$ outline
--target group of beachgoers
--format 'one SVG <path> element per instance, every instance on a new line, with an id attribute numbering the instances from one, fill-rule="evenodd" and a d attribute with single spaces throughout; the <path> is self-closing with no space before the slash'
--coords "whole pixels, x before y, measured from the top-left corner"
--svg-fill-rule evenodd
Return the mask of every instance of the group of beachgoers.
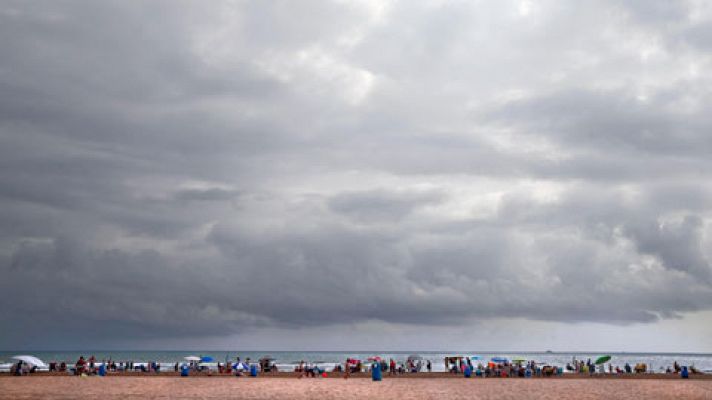
<path id="1" fill-rule="evenodd" d="M 564 368 L 556 366 L 540 364 L 533 360 L 520 360 L 516 361 L 502 360 L 479 363 L 475 366 L 469 358 L 463 357 L 445 357 L 446 368 L 450 373 L 457 374 L 463 373 L 467 378 L 473 375 L 479 377 L 523 377 L 521 378 L 560 376 L 564 374 Z M 593 376 L 643 373 L 648 372 L 648 366 L 644 363 L 639 363 L 634 366 L 627 363 L 621 368 L 610 363 L 593 363 L 590 358 L 586 361 L 574 359 L 564 367 L 570 373 Z M 678 374 L 685 379 L 691 374 L 697 374 L 702 373 L 693 366 L 682 366 L 675 361 L 673 365 L 664 371 L 669 374 Z"/>
<path id="2" fill-rule="evenodd" d="M 444 358 L 445 369 L 452 374 L 462 374 L 466 377 L 539 377 L 562 376 L 564 372 L 587 376 L 613 375 L 652 372 L 644 362 L 633 365 L 626 363 L 622 368 L 611 363 L 597 362 L 579 360 L 575 358 L 564 367 L 541 364 L 533 360 L 494 358 L 488 362 L 473 363 L 474 357 L 453 356 Z M 48 367 L 49 372 L 67 372 L 74 375 L 97 375 L 104 376 L 108 372 L 128 372 L 161 373 L 161 363 L 155 361 L 138 363 L 131 361 L 97 360 L 93 355 L 87 358 L 81 355 L 74 365 L 69 365 L 65 362 L 49 362 Z M 394 376 L 425 371 L 432 372 L 432 362 L 416 355 L 412 355 L 404 362 L 398 362 L 392 358 L 387 361 L 378 356 L 370 357 L 366 362 L 348 357 L 344 363 L 336 363 L 331 372 L 342 374 L 346 378 L 355 373 L 370 372 L 377 369 L 384 374 Z M 279 372 L 274 358 L 266 356 L 254 363 L 248 357 L 243 361 L 237 356 L 234 362 L 225 359 L 226 363 L 216 362 L 217 373 L 239 376 L 248 375 L 255 376 L 259 373 Z M 215 370 L 199 360 L 195 360 L 188 362 L 176 362 L 173 366 L 173 371 L 185 376 L 190 372 L 206 372 L 210 374 Z M 319 364 L 302 360 L 293 370 L 301 377 L 327 376 L 327 370 Z M 702 373 L 693 366 L 682 366 L 676 361 L 664 371 L 669 374 L 677 374 L 683 377 Z M 12 365 L 11 372 L 15 375 L 22 375 L 36 372 L 37 367 L 19 361 Z"/>
<path id="3" fill-rule="evenodd" d="M 528 361 L 511 362 L 506 360 L 496 362 L 492 361 L 485 363 L 479 363 L 475 366 L 470 359 L 465 357 L 456 359 L 446 357 L 445 361 L 446 367 L 450 373 L 457 374 L 463 373 L 465 377 L 475 376 L 488 378 L 491 377 L 500 377 L 504 378 L 511 377 L 555 376 L 563 374 L 563 369 L 555 366 L 545 365 L 541 365 L 532 360 Z"/>
<path id="4" fill-rule="evenodd" d="M 57 368 L 57 362 L 49 362 L 49 371 L 52 372 L 54 371 L 63 372 L 67 371 L 75 375 L 104 375 L 108 372 L 148 372 L 159 373 L 161 370 L 160 362 L 152 361 L 145 363 L 134 363 L 134 361 L 121 361 L 117 362 L 111 359 L 98 361 L 95 356 L 91 355 L 88 359 L 81 355 L 73 366 L 68 366 L 63 361 Z"/>
<path id="5" fill-rule="evenodd" d="M 259 360 L 258 363 L 253 363 L 249 357 L 244 360 L 244 361 L 238 356 L 234 362 L 226 361 L 225 363 L 217 362 L 216 367 L 218 374 L 233 374 L 236 376 L 242 376 L 248 373 L 251 368 L 263 372 L 278 372 L 278 368 L 271 359 L 265 358 Z M 209 367 L 195 362 L 187 365 L 197 372 L 210 371 Z M 181 368 L 177 362 L 174 369 L 177 371 Z"/>

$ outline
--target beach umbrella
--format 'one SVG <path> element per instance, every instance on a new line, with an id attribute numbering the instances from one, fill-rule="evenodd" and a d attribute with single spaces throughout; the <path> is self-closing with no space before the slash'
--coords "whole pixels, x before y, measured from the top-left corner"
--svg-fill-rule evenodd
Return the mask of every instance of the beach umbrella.
<path id="1" fill-rule="evenodd" d="M 423 360 L 423 357 L 419 355 L 415 354 L 411 354 L 413 355 L 409 355 L 408 358 L 409 361 L 416 361 Z"/>
<path id="2" fill-rule="evenodd" d="M 520 356 L 512 358 L 513 363 L 514 362 L 524 362 L 528 361 L 527 358 L 522 357 Z"/>
<path id="3" fill-rule="evenodd" d="M 612 356 L 608 355 L 603 355 L 605 356 L 600 356 L 600 357 L 596 359 L 595 364 L 600 365 L 598 364 L 602 364 L 610 360 Z"/>
<path id="4" fill-rule="evenodd" d="M 508 362 L 508 359 L 505 357 L 494 357 L 490 360 L 496 363 L 504 363 Z"/>
<path id="5" fill-rule="evenodd" d="M 197 356 L 190 355 L 192 356 L 188 356 L 184 357 L 184 360 L 189 361 L 201 361 L 201 357 Z"/>
<path id="6" fill-rule="evenodd" d="M 40 359 L 36 357 L 29 355 L 17 355 L 11 358 L 22 361 L 27 364 L 31 366 L 39 367 L 40 368 L 44 368 L 48 366 Z"/>
<path id="7" fill-rule="evenodd" d="M 204 356 L 200 358 L 201 363 L 202 362 L 212 362 L 215 360 L 212 357 L 208 356 Z"/>
<path id="8" fill-rule="evenodd" d="M 470 357 L 472 361 L 473 360 L 481 360 L 481 356 L 477 355 L 472 356 Z"/>
<path id="9" fill-rule="evenodd" d="M 368 361 L 375 361 L 379 362 L 383 359 L 379 356 L 373 356 L 368 358 Z"/>

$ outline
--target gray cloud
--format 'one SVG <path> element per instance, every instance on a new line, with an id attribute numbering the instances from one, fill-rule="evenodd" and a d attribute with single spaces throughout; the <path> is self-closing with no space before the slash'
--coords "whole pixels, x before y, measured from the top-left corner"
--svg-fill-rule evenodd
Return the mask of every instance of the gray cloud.
<path id="1" fill-rule="evenodd" d="M 368 221 L 372 220 L 379 221 L 397 222 L 419 207 L 439 202 L 442 198 L 442 194 L 436 192 L 390 191 L 381 189 L 362 192 L 341 193 L 328 200 L 329 206 L 333 211 L 347 215 L 359 220 Z"/>
<path id="2" fill-rule="evenodd" d="M 509 318 L 556 323 L 650 324 L 712 309 L 710 154 L 709 84 L 705 37 L 712 15 L 692 3 L 582 2 L 575 6 L 544 2 L 499 2 L 495 4 L 361 3 L 240 4 L 71 2 L 8 2 L 0 6 L 0 271 L 0 291 L 11 300 L 0 312 L 0 346 L 77 346 L 80 332 L 94 332 L 97 343 L 134 343 L 166 337 L 199 341 L 206 327 L 218 333 L 322 327 L 335 330 L 368 321 L 428 331 Z"/>

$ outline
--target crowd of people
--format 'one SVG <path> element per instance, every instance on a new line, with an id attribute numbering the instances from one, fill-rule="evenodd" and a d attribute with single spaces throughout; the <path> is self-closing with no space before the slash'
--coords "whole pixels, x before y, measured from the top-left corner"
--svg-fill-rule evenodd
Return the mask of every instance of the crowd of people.
<path id="1" fill-rule="evenodd" d="M 595 363 L 590 359 L 585 361 L 574 358 L 564 367 L 542 364 L 532 360 L 511 360 L 493 358 L 492 361 L 474 364 L 472 358 L 460 356 L 445 357 L 445 368 L 449 373 L 481 377 L 540 377 L 559 376 L 567 373 L 590 376 L 628 374 L 653 372 L 644 362 L 633 365 L 626 363 L 623 367 L 615 366 L 609 361 Z M 104 375 L 108 372 L 128 372 L 161 373 L 161 363 L 156 361 L 136 363 L 132 361 L 97 360 L 93 355 L 87 358 L 81 355 L 74 365 L 69 365 L 65 362 L 49 362 L 48 367 L 49 372 L 65 372 L 75 375 Z M 424 371 L 432 372 L 432 362 L 418 357 L 409 357 L 406 361 L 398 362 L 392 358 L 387 361 L 378 357 L 372 357 L 366 362 L 348 357 L 343 364 L 336 362 L 331 372 L 342 374 L 346 378 L 355 373 L 370 372 L 376 365 L 383 374 L 393 376 Z M 173 366 L 174 372 L 184 374 L 186 370 L 211 373 L 216 369 L 218 374 L 241 375 L 278 371 L 276 363 L 270 358 L 264 358 L 254 363 L 248 357 L 243 361 L 238 356 L 234 361 L 218 362 L 210 367 L 200 361 L 176 362 Z M 314 377 L 326 375 L 326 368 L 319 364 L 302 360 L 293 370 L 301 377 Z M 663 371 L 669 374 L 677 374 L 685 376 L 702 373 L 693 366 L 682 366 L 676 361 Z M 35 372 L 37 367 L 21 361 L 12 364 L 10 372 L 17 376 Z"/>
<path id="2" fill-rule="evenodd" d="M 11 373 L 16 376 L 26 375 L 32 373 L 34 373 L 37 369 L 37 367 L 26 363 L 21 360 L 13 364 L 10 370 Z"/>
<path id="3" fill-rule="evenodd" d="M 445 359 L 446 368 L 450 373 L 457 374 L 462 373 L 467 376 L 472 375 L 486 377 L 535 377 L 561 376 L 564 372 L 564 368 L 556 366 L 541 364 L 533 360 L 512 362 L 508 360 L 496 362 L 479 363 L 475 366 L 470 359 L 465 357 L 453 357 Z M 627 363 L 621 368 L 610 363 L 601 362 L 597 364 L 590 359 L 585 361 L 574 359 L 565 366 L 566 372 L 591 376 L 629 374 L 650 372 L 646 363 L 639 363 L 634 366 Z M 673 365 L 665 370 L 666 373 L 679 374 L 683 377 L 687 377 L 689 373 L 697 374 L 701 372 L 693 366 L 681 366 L 675 361 Z"/>

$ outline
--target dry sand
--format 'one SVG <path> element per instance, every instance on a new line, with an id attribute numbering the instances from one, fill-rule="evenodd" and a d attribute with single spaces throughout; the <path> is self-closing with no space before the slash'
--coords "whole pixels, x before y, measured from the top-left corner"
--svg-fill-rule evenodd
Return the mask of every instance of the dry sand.
<path id="1" fill-rule="evenodd" d="M 223 399 L 227 398 L 252 399 L 435 399 L 444 400 L 467 399 L 586 399 L 712 399 L 712 380 L 704 379 L 683 380 L 679 379 L 520 379 L 386 379 L 381 382 L 373 382 L 369 379 L 299 379 L 283 377 L 267 378 L 192 377 L 188 378 L 172 377 L 144 377 L 116 376 L 104 377 L 30 376 L 0 378 L 0 399 L 74 399 L 78 398 L 123 399 L 141 398 L 146 399 Z"/>

